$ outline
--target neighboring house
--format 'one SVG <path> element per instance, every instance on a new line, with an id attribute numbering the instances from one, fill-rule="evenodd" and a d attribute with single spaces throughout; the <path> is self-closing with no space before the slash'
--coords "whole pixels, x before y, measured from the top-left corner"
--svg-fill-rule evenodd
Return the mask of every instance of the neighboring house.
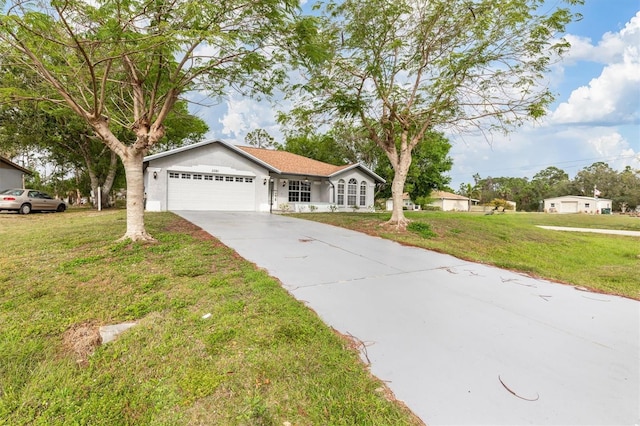
<path id="1" fill-rule="evenodd" d="M 26 175 L 32 175 L 32 172 L 16 164 L 5 158 L 0 156 L 0 190 L 15 188 L 24 188 L 24 179 Z"/>
<path id="2" fill-rule="evenodd" d="M 376 185 L 385 181 L 364 166 L 358 164 L 335 166 L 284 151 L 269 150 L 244 146 L 235 146 L 219 140 L 213 140 L 186 146 L 150 156 L 144 157 L 144 179 L 147 211 L 186 210 L 239 211 L 294 211 L 369 210 L 373 209 Z"/>
<path id="3" fill-rule="evenodd" d="M 433 201 L 429 205 L 440 208 L 443 211 L 470 211 L 470 205 L 473 201 L 464 196 L 443 191 L 433 191 L 430 195 L 430 197 Z"/>
<path id="4" fill-rule="evenodd" d="M 611 209 L 612 204 L 612 200 L 608 199 L 583 196 L 564 196 L 558 197 L 544 199 L 544 212 L 551 213 L 589 213 L 594 214 L 601 213 L 602 209 Z"/>
<path id="5" fill-rule="evenodd" d="M 403 193 L 403 209 L 406 210 L 413 210 L 420 209 L 420 206 L 415 205 L 415 204 L 411 199 L 409 194 L 407 193 Z M 392 211 L 393 209 L 393 200 L 394 199 L 390 198 L 386 201 L 385 207 L 387 211 Z"/>

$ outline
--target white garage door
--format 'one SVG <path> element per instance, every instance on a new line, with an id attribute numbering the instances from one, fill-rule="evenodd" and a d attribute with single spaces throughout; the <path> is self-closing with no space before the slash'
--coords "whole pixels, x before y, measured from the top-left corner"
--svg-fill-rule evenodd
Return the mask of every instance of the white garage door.
<path id="1" fill-rule="evenodd" d="M 562 201 L 561 204 L 561 208 L 560 212 L 563 213 L 577 213 L 578 211 L 578 202 L 576 201 Z"/>
<path id="2" fill-rule="evenodd" d="M 195 210 L 234 211 L 255 211 L 255 177 L 221 175 L 187 172 L 168 172 L 168 210 Z"/>

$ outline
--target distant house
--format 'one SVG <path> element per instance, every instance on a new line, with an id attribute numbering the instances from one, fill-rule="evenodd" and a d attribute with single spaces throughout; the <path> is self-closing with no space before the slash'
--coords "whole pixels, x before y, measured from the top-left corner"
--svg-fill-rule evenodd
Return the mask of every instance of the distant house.
<path id="1" fill-rule="evenodd" d="M 583 196 L 574 196 L 571 195 L 567 196 L 544 199 L 544 212 L 549 213 L 587 213 L 594 214 L 601 213 L 603 209 L 611 209 L 612 203 L 612 199 L 599 198 Z"/>
<path id="2" fill-rule="evenodd" d="M 463 196 L 443 191 L 433 191 L 430 195 L 432 202 L 428 204 L 433 207 L 437 207 L 444 211 L 469 211 L 470 204 L 474 204 L 478 201 Z M 406 210 L 419 210 L 420 206 L 415 204 L 411 199 L 408 193 L 403 193 L 403 208 Z M 388 199 L 386 203 L 386 210 L 390 212 L 393 208 L 393 199 Z"/>
<path id="3" fill-rule="evenodd" d="M 32 175 L 32 172 L 20 166 L 1 156 L 0 157 L 0 190 L 14 188 L 24 188 L 24 177 L 27 175 Z"/>
<path id="4" fill-rule="evenodd" d="M 467 197 L 443 191 L 433 191 L 430 196 L 433 201 L 429 205 L 440 208 L 443 211 L 469 211 L 470 205 L 474 202 Z"/>
<path id="5" fill-rule="evenodd" d="M 417 206 L 411 199 L 410 195 L 407 193 L 403 193 L 403 209 L 406 210 L 419 210 L 421 206 Z M 394 199 L 390 198 L 386 201 L 386 203 L 385 207 L 387 211 L 392 211 L 393 209 L 393 200 Z"/>

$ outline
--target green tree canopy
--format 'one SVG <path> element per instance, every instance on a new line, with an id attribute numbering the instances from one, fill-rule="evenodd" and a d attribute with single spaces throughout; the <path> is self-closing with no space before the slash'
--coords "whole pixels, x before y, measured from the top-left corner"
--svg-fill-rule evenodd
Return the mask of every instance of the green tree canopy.
<path id="1" fill-rule="evenodd" d="M 264 0 L 259 2 L 242 0 L 214 1 L 179 0 L 167 3 L 127 0 L 88 2 L 81 0 L 66 0 L 51 2 L 35 0 L 2 1 L 3 13 L 0 17 L 0 43 L 3 53 L 0 63 L 0 71 L 4 74 L 18 68 L 15 83 L 0 88 L 0 102 L 40 99 L 70 109 L 86 123 L 103 144 L 118 155 L 124 166 L 127 183 L 127 230 L 123 238 L 138 240 L 151 239 L 144 228 L 142 158 L 167 135 L 167 119 L 184 93 L 194 90 L 203 91 L 213 97 L 222 97 L 232 89 L 247 94 L 269 94 L 274 86 L 282 83 L 286 75 L 286 52 L 303 50 L 312 54 L 315 50 L 304 42 L 313 34 L 313 19 L 303 20 L 298 17 L 296 0 Z M 118 135 L 118 129 L 126 130 L 127 135 Z"/>
<path id="2" fill-rule="evenodd" d="M 552 59 L 562 54 L 569 44 L 556 37 L 574 17 L 568 8 L 553 7 L 542 0 L 367 0 L 345 0 L 341 2 L 330 1 L 323 6 L 327 17 L 322 34 L 334 52 L 322 67 L 312 68 L 304 87 L 310 94 L 298 102 L 295 126 L 304 128 L 310 120 L 342 121 L 366 128 L 370 139 L 384 151 L 394 171 L 392 186 L 394 205 L 391 221 L 400 225 L 406 224 L 402 209 L 402 195 L 415 148 L 432 140 L 424 136 L 430 131 L 447 129 L 460 131 L 485 130 L 509 131 L 526 120 L 541 117 L 553 97 L 541 83 Z M 571 5 L 582 0 L 568 0 Z"/>

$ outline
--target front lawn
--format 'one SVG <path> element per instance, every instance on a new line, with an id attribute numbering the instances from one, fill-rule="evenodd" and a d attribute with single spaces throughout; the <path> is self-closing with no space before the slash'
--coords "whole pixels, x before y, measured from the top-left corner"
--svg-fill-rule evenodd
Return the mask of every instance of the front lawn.
<path id="1" fill-rule="evenodd" d="M 389 213 L 364 214 L 360 213 L 317 213 L 296 215 L 301 218 L 318 221 L 344 227 L 406 244 L 434 250 L 461 258 L 523 272 L 536 276 L 584 287 L 599 291 L 640 299 L 640 238 L 634 237 L 588 233 L 563 232 L 540 229 L 537 225 L 634 230 L 640 232 L 640 218 L 620 215 L 556 215 L 537 213 L 512 213 L 489 215 L 469 213 L 439 212 L 407 212 L 406 216 L 414 223 L 405 232 L 383 224 L 391 217 Z"/>
<path id="2" fill-rule="evenodd" d="M 62 214 L 36 214 L 26 216 L 0 213 L 0 425 L 184 425 L 188 424 L 233 425 L 399 425 L 416 425 L 422 423 L 392 398 L 382 383 L 372 378 L 353 348 L 354 343 L 328 329 L 313 312 L 290 296 L 277 281 L 198 228 L 167 212 L 146 215 L 147 228 L 159 243 L 146 245 L 115 242 L 125 231 L 125 211 L 72 211 Z M 138 324 L 108 344 L 100 344 L 96 334 L 99 326 L 119 323 L 136 320 Z"/>

